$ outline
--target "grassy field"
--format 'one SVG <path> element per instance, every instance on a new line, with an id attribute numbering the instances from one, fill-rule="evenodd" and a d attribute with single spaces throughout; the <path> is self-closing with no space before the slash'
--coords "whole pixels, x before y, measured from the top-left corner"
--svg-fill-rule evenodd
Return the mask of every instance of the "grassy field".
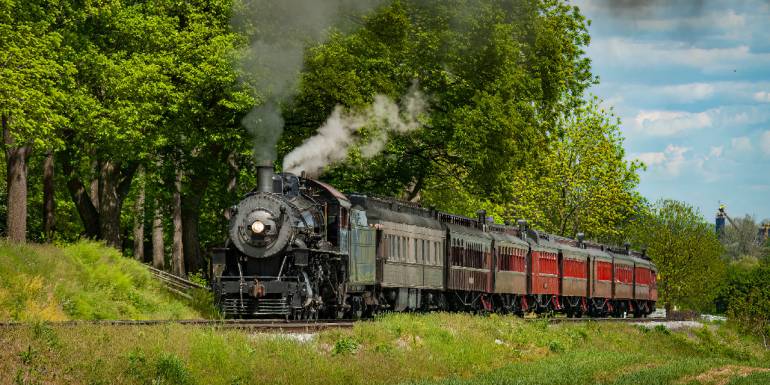
<path id="1" fill-rule="evenodd" d="M 95 326 L 58 327 L 38 323 L 0 332 L 0 383 L 33 384 L 55 383 L 82 384 L 377 384 L 415 383 L 422 384 L 770 384 L 770 356 L 759 342 L 739 334 L 727 325 L 710 325 L 706 328 L 670 332 L 662 328 L 650 330 L 627 324 L 590 323 L 551 325 L 541 321 L 528 322 L 512 317 L 477 317 L 468 315 L 439 313 L 424 315 L 387 315 L 375 321 L 361 323 L 351 330 L 329 330 L 305 340 L 278 335 L 254 334 L 170 325 L 147 327 L 123 326 L 119 327 Z"/>
<path id="2" fill-rule="evenodd" d="M 550 325 L 543 321 L 526 321 L 513 317 L 479 317 L 463 314 L 390 314 L 370 322 L 359 323 L 351 330 L 330 330 L 306 339 L 175 325 L 144 327 L 134 326 L 56 325 L 45 321 L 76 319 L 166 319 L 199 318 L 207 305 L 193 306 L 168 294 L 140 264 L 96 243 L 86 242 L 61 247 L 36 245 L 14 246 L 0 242 L 0 320 L 28 321 L 13 328 L 0 328 L 0 384 L 145 384 L 149 385 L 244 384 L 579 384 L 770 384 L 770 354 L 757 340 L 741 335 L 728 325 L 710 325 L 705 328 L 673 332 L 624 324 L 593 323 Z"/>
<path id="3" fill-rule="evenodd" d="M 74 319 L 162 319 L 199 318 L 200 314 L 187 303 L 168 294 L 138 262 L 123 257 L 118 251 L 93 242 L 82 242 L 66 246 L 38 245 L 13 245 L 0 240 L 0 320 L 34 321 L 43 320 L 52 321 Z"/>

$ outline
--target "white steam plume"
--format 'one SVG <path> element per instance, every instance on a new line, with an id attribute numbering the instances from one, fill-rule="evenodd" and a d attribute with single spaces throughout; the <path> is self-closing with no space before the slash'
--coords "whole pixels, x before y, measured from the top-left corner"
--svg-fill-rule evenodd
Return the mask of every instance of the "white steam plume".
<path id="1" fill-rule="evenodd" d="M 239 0 L 233 2 L 233 16 L 231 23 L 234 29 L 249 39 L 250 47 L 242 52 L 238 64 L 243 82 L 253 88 L 254 96 L 261 101 L 241 122 L 254 137 L 254 154 L 259 163 L 276 160 L 276 144 L 283 130 L 284 122 L 281 111 L 281 105 L 289 101 L 295 92 L 303 62 L 304 50 L 308 45 L 323 41 L 330 28 L 345 28 L 346 17 L 367 13 L 380 4 L 383 0 Z"/>
<path id="2" fill-rule="evenodd" d="M 402 99 L 401 107 L 385 95 L 375 95 L 373 104 L 360 111 L 347 111 L 340 105 L 336 106 L 316 135 L 305 140 L 302 145 L 296 148 L 283 158 L 283 170 L 295 174 L 305 171 L 308 176 L 318 176 L 327 165 L 345 160 L 352 145 L 359 146 L 363 158 L 371 158 L 382 151 L 390 135 L 407 133 L 422 127 L 417 118 L 426 111 L 426 104 L 424 97 L 415 84 Z M 366 140 L 358 135 L 364 127 L 373 129 L 374 137 Z"/>

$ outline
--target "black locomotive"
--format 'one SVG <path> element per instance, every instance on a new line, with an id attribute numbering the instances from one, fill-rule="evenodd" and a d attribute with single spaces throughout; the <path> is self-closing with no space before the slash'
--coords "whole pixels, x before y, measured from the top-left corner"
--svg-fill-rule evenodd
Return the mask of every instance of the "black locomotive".
<path id="1" fill-rule="evenodd" d="M 319 181 L 286 173 L 274 174 L 271 165 L 258 167 L 258 188 L 229 210 L 229 237 L 225 248 L 215 249 L 212 261 L 213 288 L 222 311 L 227 316 L 252 317 L 284 317 L 288 319 L 357 318 L 381 310 L 404 311 L 442 310 L 495 311 L 521 314 L 525 312 L 562 312 L 575 317 L 631 314 L 642 317 L 653 312 L 657 298 L 656 268 L 643 253 L 541 233 L 526 228 L 524 221 L 514 226 L 489 223 L 483 213 L 475 219 L 427 209 L 413 203 L 353 194 L 348 196 Z"/>

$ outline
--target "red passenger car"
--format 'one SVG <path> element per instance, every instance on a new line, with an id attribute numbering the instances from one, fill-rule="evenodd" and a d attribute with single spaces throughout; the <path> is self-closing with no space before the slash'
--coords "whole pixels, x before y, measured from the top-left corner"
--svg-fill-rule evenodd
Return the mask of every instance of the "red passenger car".
<path id="1" fill-rule="evenodd" d="M 490 224 L 488 230 L 494 241 L 495 272 L 494 277 L 494 289 L 496 305 L 508 312 L 521 313 L 522 309 L 522 299 L 527 293 L 527 277 L 526 270 L 529 245 L 517 236 L 518 231 L 510 227 Z"/>
<path id="2" fill-rule="evenodd" d="M 586 301 L 589 291 L 589 284 L 588 277 L 589 273 L 588 254 L 581 246 L 579 241 L 566 238 L 556 237 L 555 240 L 559 248 L 559 256 L 561 272 L 561 287 L 562 305 L 568 316 L 580 316 L 588 310 L 588 306 Z"/>
<path id="3" fill-rule="evenodd" d="M 527 240 L 530 244 L 529 277 L 529 294 L 536 306 L 535 311 L 557 310 L 561 310 L 561 305 L 559 300 L 560 290 L 559 262 L 558 257 L 559 254 L 558 249 L 548 238 L 546 234 L 530 231 Z"/>

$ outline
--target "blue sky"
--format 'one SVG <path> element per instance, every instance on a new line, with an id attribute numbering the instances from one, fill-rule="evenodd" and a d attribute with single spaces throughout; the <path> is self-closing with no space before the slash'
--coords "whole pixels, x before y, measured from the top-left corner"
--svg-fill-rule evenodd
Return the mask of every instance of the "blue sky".
<path id="1" fill-rule="evenodd" d="M 731 216 L 754 215 L 758 221 L 770 217 L 770 0 L 709 1 L 615 0 L 577 0 L 573 1 L 592 22 L 590 29 L 592 41 L 587 51 L 600 84 L 591 89 L 592 93 L 604 100 L 603 104 L 621 118 L 627 158 L 643 160 L 648 168 L 642 172 L 639 190 L 647 199 L 671 198 L 686 201 L 699 208 L 706 218 L 712 219 L 720 201 L 726 204 Z"/>

